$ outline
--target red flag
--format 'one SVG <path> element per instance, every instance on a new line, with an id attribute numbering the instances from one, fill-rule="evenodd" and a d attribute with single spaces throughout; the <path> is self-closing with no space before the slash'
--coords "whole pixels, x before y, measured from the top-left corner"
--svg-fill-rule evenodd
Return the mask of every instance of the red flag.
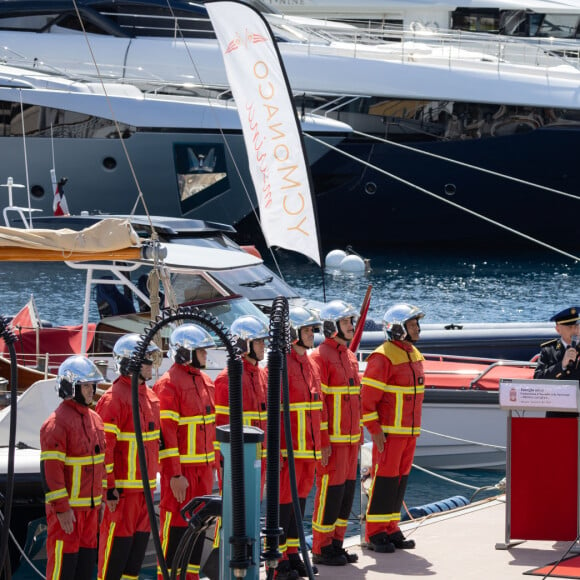
<path id="1" fill-rule="evenodd" d="M 54 196 L 53 201 L 53 212 L 55 216 L 71 215 L 70 214 L 64 193 L 64 186 L 68 180 L 66 177 L 61 178 L 57 183 L 56 178 L 56 173 L 54 169 L 50 169 L 50 173 Z"/>
<path id="2" fill-rule="evenodd" d="M 66 178 L 61 178 L 61 179 L 56 186 L 53 203 L 53 212 L 55 216 L 63 216 L 70 215 L 63 187 L 66 182 Z"/>
<path id="3" fill-rule="evenodd" d="M 372 286 L 373 285 L 369 284 L 362 304 L 360 314 L 352 341 L 350 343 L 349 348 L 352 352 L 356 353 L 361 340 L 368 311 L 370 304 Z"/>
<path id="4" fill-rule="evenodd" d="M 32 329 L 41 328 L 41 323 L 37 311 L 33 296 L 31 295 L 30 299 L 26 305 L 13 317 L 11 324 L 13 328 Z"/>

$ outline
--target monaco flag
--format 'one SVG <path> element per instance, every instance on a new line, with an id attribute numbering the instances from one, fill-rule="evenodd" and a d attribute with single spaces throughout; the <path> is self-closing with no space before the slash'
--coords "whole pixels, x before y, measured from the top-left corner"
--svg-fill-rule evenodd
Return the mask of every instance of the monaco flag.
<path id="1" fill-rule="evenodd" d="M 54 195 L 53 202 L 53 212 L 55 216 L 68 216 L 70 214 L 64 193 L 64 186 L 67 182 L 67 178 L 61 178 L 57 183 L 55 170 L 51 168 L 50 172 Z"/>
<path id="2" fill-rule="evenodd" d="M 260 14 L 249 6 L 230 0 L 217 0 L 205 4 L 213 25 L 222 53 L 229 82 L 240 116 L 253 184 L 258 198 L 262 231 L 268 246 L 277 246 L 299 252 L 321 265 L 316 219 L 312 199 L 309 169 L 305 156 L 300 126 L 292 100 L 286 74 L 269 26 Z"/>
<path id="3" fill-rule="evenodd" d="M 24 330 L 41 328 L 41 323 L 37 311 L 33 295 L 31 295 L 29 300 L 25 306 L 13 317 L 11 324 L 13 328 L 20 328 Z"/>

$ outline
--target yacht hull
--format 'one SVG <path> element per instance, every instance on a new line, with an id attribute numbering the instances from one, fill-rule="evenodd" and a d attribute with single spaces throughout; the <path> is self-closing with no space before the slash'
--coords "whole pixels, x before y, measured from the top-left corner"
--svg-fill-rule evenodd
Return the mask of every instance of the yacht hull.
<path id="1" fill-rule="evenodd" d="M 561 227 L 563 216 L 576 214 L 577 199 L 533 187 L 532 182 L 564 192 L 575 192 L 580 178 L 580 167 L 574 158 L 580 140 L 580 127 L 543 128 L 521 134 L 477 140 L 422 143 L 412 145 L 417 149 L 495 172 L 489 173 L 399 148 L 392 144 L 347 141 L 341 145 L 341 150 L 377 168 L 363 167 L 358 162 L 335 153 L 313 165 L 319 223 L 323 242 L 328 249 L 348 243 L 375 248 L 429 243 L 441 246 L 461 244 L 477 246 L 532 243 L 510 230 L 516 230 L 528 236 L 568 251 L 574 251 L 580 247 L 576 229 Z M 351 229 L 337 228 L 346 215 L 350 216 Z M 530 183 L 507 180 L 502 175 L 509 175 Z"/>

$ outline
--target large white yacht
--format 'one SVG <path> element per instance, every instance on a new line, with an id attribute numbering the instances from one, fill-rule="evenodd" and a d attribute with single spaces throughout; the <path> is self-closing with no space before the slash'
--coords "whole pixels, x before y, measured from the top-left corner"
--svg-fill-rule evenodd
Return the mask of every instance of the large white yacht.
<path id="1" fill-rule="evenodd" d="M 435 36 L 433 30 L 418 29 L 398 43 L 342 23 L 323 25 L 313 20 L 271 13 L 259 3 L 275 34 L 298 106 L 347 123 L 356 131 L 326 155 L 311 161 L 322 241 L 326 247 L 341 243 L 394 246 L 428 242 L 438 244 L 503 244 L 521 241 L 514 229 L 528 236 L 572 251 L 580 245 L 576 233 L 559 225 L 560 218 L 575 211 L 580 168 L 575 159 L 580 136 L 580 75 L 577 44 L 573 38 L 553 49 L 505 36 L 489 40 Z M 113 2 L 86 0 L 77 2 L 83 26 L 71 1 L 54 2 L 7 0 L 0 4 L 0 28 L 4 45 L 21 58 L 47 65 L 57 63 L 70 73 L 95 74 L 94 60 L 99 63 L 100 75 L 133 83 L 156 92 L 196 90 L 195 86 L 218 91 L 228 89 L 221 54 L 202 3 L 126 0 Z M 236 226 L 254 237 L 258 230 L 253 214 Z M 347 231 L 335 225 L 347 215 L 352 225 Z M 321 143 L 313 138 L 306 138 L 306 144 Z M 184 214 L 183 208 L 175 206 L 177 216 Z"/>

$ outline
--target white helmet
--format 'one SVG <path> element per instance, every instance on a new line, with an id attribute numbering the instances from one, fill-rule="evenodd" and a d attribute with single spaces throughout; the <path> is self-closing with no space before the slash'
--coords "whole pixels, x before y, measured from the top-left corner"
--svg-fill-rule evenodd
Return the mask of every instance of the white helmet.
<path id="1" fill-rule="evenodd" d="M 291 341 L 301 346 L 305 346 L 301 342 L 300 329 L 307 327 L 314 327 L 315 330 L 320 330 L 322 323 L 318 315 L 312 311 L 300 306 L 296 306 L 289 309 L 290 335 Z"/>
<path id="2" fill-rule="evenodd" d="M 113 354 L 116 365 L 116 369 L 119 374 L 126 376 L 130 375 L 129 363 L 131 358 L 135 353 L 138 345 L 141 343 L 142 339 L 140 335 L 136 333 L 130 333 L 132 334 L 127 334 L 118 339 L 113 348 Z M 149 355 L 160 351 L 159 347 L 154 343 L 152 341 L 147 347 L 146 354 Z M 152 358 L 143 359 L 143 364 L 152 364 L 153 362 Z"/>
<path id="3" fill-rule="evenodd" d="M 326 338 L 331 338 L 338 335 L 340 338 L 344 338 L 342 331 L 338 325 L 338 321 L 344 318 L 351 318 L 353 325 L 358 318 L 358 313 L 353 306 L 341 300 L 333 300 L 323 306 L 320 313 L 320 317 L 323 322 L 323 330 Z"/>
<path id="4" fill-rule="evenodd" d="M 253 349 L 251 344 L 253 340 L 266 339 L 269 337 L 269 329 L 267 325 L 264 321 L 253 315 L 244 315 L 237 318 L 231 325 L 230 330 L 233 338 L 237 340 L 237 345 L 244 354 L 251 353 Z"/>
<path id="5" fill-rule="evenodd" d="M 64 399 L 72 399 L 84 405 L 87 405 L 79 387 L 83 384 L 89 383 L 93 385 L 93 396 L 96 392 L 96 384 L 104 382 L 104 378 L 93 362 L 84 356 L 75 355 L 67 358 L 59 367 L 57 376 L 58 396 Z"/>
<path id="6" fill-rule="evenodd" d="M 203 328 L 197 324 L 189 323 L 178 326 L 172 333 L 169 340 L 169 356 L 178 364 L 191 364 L 199 369 L 199 362 L 194 352 L 198 349 L 212 348 L 216 346 L 215 342 L 209 333 Z"/>
<path id="7" fill-rule="evenodd" d="M 383 325 L 386 336 L 390 340 L 405 340 L 407 333 L 406 323 L 410 320 L 415 319 L 419 320 L 426 315 L 419 307 L 405 303 L 398 303 L 387 309 L 383 318 Z"/>

